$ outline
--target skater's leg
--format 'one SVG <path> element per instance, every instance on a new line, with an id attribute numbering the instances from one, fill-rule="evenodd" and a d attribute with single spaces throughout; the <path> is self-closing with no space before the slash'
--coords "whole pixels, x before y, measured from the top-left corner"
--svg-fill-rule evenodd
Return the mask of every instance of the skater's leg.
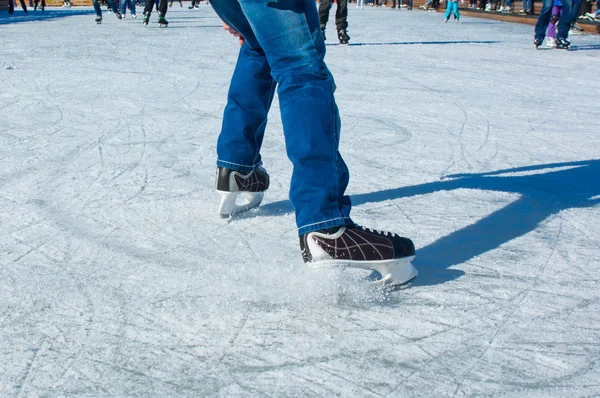
<path id="1" fill-rule="evenodd" d="M 458 20 L 460 19 L 460 15 L 458 6 L 458 2 L 456 1 L 454 1 L 453 4 L 453 10 L 455 18 Z"/>
<path id="2" fill-rule="evenodd" d="M 346 30 L 348 26 L 347 19 L 348 11 L 347 6 L 348 0 L 337 0 L 336 19 L 336 27 L 338 31 L 342 30 Z"/>
<path id="3" fill-rule="evenodd" d="M 452 3 L 451 1 L 447 1 L 447 6 L 445 14 L 445 20 L 448 20 L 451 14 L 452 10 Z"/>
<path id="4" fill-rule="evenodd" d="M 557 27 L 557 39 L 567 39 L 571 25 L 571 20 L 573 5 L 572 0 L 562 0 L 562 14 L 560 17 Z"/>
<path id="5" fill-rule="evenodd" d="M 144 9 L 144 15 L 151 15 L 155 2 L 155 0 L 146 0 L 145 6 Z"/>
<path id="6" fill-rule="evenodd" d="M 556 36 L 556 25 L 559 19 L 560 13 L 560 7 L 556 6 L 553 6 L 552 15 L 551 19 L 546 32 L 546 36 L 549 40 L 549 38 L 554 39 Z"/>
<path id="7" fill-rule="evenodd" d="M 224 113 L 221 133 L 217 143 L 218 166 L 226 167 L 244 172 L 252 171 L 256 167 L 261 164 L 261 157 L 260 153 L 267 121 L 267 117 L 275 92 L 276 84 L 271 75 L 271 71 L 264 53 L 260 48 L 253 49 L 247 42 L 241 47 L 236 66 L 228 93 L 228 101 Z"/>
<path id="8" fill-rule="evenodd" d="M 264 51 L 272 76 L 279 86 L 278 93 L 288 155 L 294 166 L 290 192 L 290 198 L 296 210 L 296 220 L 300 234 L 329 227 L 351 224 L 349 198 L 344 194 L 349 178 L 348 170 L 338 151 L 340 127 L 339 114 L 334 97 L 335 83 L 324 62 L 325 45 L 321 34 L 318 15 L 313 0 L 299 0 L 295 2 L 282 3 L 280 7 L 272 7 L 269 0 L 214 0 L 213 5 L 219 15 L 246 38 L 246 43 L 253 51 Z M 239 4 L 249 24 L 238 23 L 236 19 Z"/>
<path id="9" fill-rule="evenodd" d="M 319 5 L 318 12 L 321 26 L 326 26 L 327 22 L 328 22 L 330 10 L 332 6 L 331 0 L 321 0 Z"/>
<path id="10" fill-rule="evenodd" d="M 542 10 L 541 10 L 536 23 L 535 28 L 535 38 L 542 40 L 545 38 L 546 30 L 551 19 L 552 9 L 554 4 L 554 0 L 543 0 Z M 566 1 L 572 1 L 568 0 Z"/>
<path id="11" fill-rule="evenodd" d="M 158 9 L 159 13 L 163 15 L 163 16 L 166 15 L 168 7 L 167 2 L 167 0 L 160 0 L 158 7 Z"/>
<path id="12" fill-rule="evenodd" d="M 111 10 L 120 18 L 119 9 L 119 5 L 118 0 L 107 0 L 107 3 Z"/>
<path id="13" fill-rule="evenodd" d="M 213 4 L 215 10 L 222 20 L 243 35 L 245 42 L 240 50 L 228 93 L 228 99 L 224 113 L 222 127 L 217 144 L 217 165 L 244 172 L 249 172 L 261 164 L 261 157 L 260 153 L 269 110 L 274 96 L 276 84 L 271 75 L 271 70 L 266 57 L 255 36 L 249 23 L 237 2 L 225 1 L 218 1 Z"/>
<path id="14" fill-rule="evenodd" d="M 100 5 L 98 0 L 92 0 L 92 3 L 97 16 L 101 18 L 102 17 L 102 13 Z"/>
<path id="15" fill-rule="evenodd" d="M 21 3 L 22 8 L 26 13 L 27 11 L 27 7 L 24 0 L 20 0 L 20 5 Z"/>

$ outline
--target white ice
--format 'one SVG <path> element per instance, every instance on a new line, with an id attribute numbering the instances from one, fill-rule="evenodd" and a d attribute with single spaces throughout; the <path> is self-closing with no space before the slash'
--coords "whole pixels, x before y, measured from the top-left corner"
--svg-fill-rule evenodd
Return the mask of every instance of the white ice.
<path id="1" fill-rule="evenodd" d="M 169 29 L 158 29 L 155 12 L 150 26 L 143 28 L 140 19 L 119 21 L 104 10 L 104 24 L 96 25 L 91 7 L 23 14 L 18 6 L 13 18 L 0 11 L 0 397 L 65 396 L 190 396 L 332 396 L 359 397 L 444 396 L 575 397 L 600 395 L 600 161 L 597 72 L 600 65 L 600 36 L 574 35 L 572 51 L 534 49 L 532 26 L 471 18 L 445 24 L 442 14 L 381 8 L 349 11 L 351 46 L 335 45 L 334 9 L 328 28 L 327 62 L 337 81 L 337 98 L 343 122 L 341 150 L 350 168 L 354 219 L 365 226 L 398 232 L 415 240 L 419 275 L 414 287 L 388 295 L 367 288 L 362 273 L 338 270 L 309 271 L 301 261 L 292 207 L 287 198 L 292 169 L 285 152 L 278 105 L 272 111 L 262 154 L 273 183 L 259 210 L 225 224 L 215 215 L 219 199 L 214 189 L 215 145 L 239 44 L 225 32 L 210 6 L 191 11 L 176 4 L 168 11 Z"/>

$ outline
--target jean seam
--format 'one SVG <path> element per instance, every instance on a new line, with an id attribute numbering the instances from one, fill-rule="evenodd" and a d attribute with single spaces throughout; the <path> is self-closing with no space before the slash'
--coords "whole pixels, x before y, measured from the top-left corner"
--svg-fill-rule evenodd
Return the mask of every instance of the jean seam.
<path id="1" fill-rule="evenodd" d="M 230 165 L 236 167 L 248 168 L 253 170 L 259 166 L 260 166 L 262 162 L 259 162 L 251 166 L 247 165 L 239 164 L 232 162 L 226 161 L 219 159 L 217 161 L 217 165 L 218 163 L 222 163 Z"/>
<path id="2" fill-rule="evenodd" d="M 306 229 L 310 229 L 311 230 L 303 233 L 306 233 L 325 228 L 327 225 L 332 227 L 338 225 L 348 225 L 347 221 L 351 221 L 351 217 L 338 217 L 335 218 L 318 222 L 304 225 L 298 228 L 299 232 Z M 322 224 L 323 228 L 313 228 L 311 227 L 321 226 Z M 335 222 L 339 221 L 339 223 Z"/>

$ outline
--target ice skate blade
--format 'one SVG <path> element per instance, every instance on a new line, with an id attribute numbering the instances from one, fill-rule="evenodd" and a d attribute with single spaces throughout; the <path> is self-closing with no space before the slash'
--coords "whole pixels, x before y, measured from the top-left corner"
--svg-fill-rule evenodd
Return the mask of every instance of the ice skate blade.
<path id="1" fill-rule="evenodd" d="M 383 287 L 387 290 L 396 290 L 408 287 L 417 276 L 419 272 L 411 263 L 415 256 L 409 256 L 403 258 L 397 259 L 377 261 L 365 263 L 364 261 L 332 260 L 328 260 L 309 263 L 308 266 L 312 268 L 318 268 L 330 266 L 344 266 L 369 270 L 373 271 L 368 279 L 370 285 Z"/>
<path id="2" fill-rule="evenodd" d="M 248 211 L 259 206 L 264 196 L 264 192 L 235 192 L 217 191 L 221 197 L 218 212 L 221 218 L 227 218 L 240 213 Z"/>

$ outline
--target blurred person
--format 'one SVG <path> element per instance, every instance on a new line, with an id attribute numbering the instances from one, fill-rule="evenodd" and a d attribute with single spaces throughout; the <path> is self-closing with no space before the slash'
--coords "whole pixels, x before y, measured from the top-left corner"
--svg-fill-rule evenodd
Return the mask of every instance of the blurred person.
<path id="1" fill-rule="evenodd" d="M 556 48 L 561 49 L 568 49 L 570 45 L 568 38 L 569 31 L 571 23 L 573 0 L 562 0 L 562 13 L 558 20 L 556 32 Z M 552 12 L 554 5 L 554 0 L 543 0 L 543 4 L 542 9 L 538 17 L 535 27 L 534 45 L 538 48 L 543 43 L 549 23 L 552 17 Z"/>
<path id="2" fill-rule="evenodd" d="M 348 0 L 337 0 L 336 17 L 335 21 L 340 44 L 347 45 L 349 42 L 350 37 L 347 32 L 348 23 L 347 22 L 348 10 L 347 8 Z M 332 7 L 332 0 L 321 0 L 318 10 L 319 11 L 320 23 L 323 40 L 326 40 L 326 26 L 329 19 L 330 10 Z"/>
<path id="3" fill-rule="evenodd" d="M 102 23 L 102 13 L 100 5 L 98 0 L 92 0 L 92 2 L 96 15 L 95 21 L 98 25 Z M 114 11 L 115 16 L 119 19 L 122 19 L 122 17 L 117 6 L 114 4 L 113 0 L 106 0 L 109 8 L 110 10 Z"/>

